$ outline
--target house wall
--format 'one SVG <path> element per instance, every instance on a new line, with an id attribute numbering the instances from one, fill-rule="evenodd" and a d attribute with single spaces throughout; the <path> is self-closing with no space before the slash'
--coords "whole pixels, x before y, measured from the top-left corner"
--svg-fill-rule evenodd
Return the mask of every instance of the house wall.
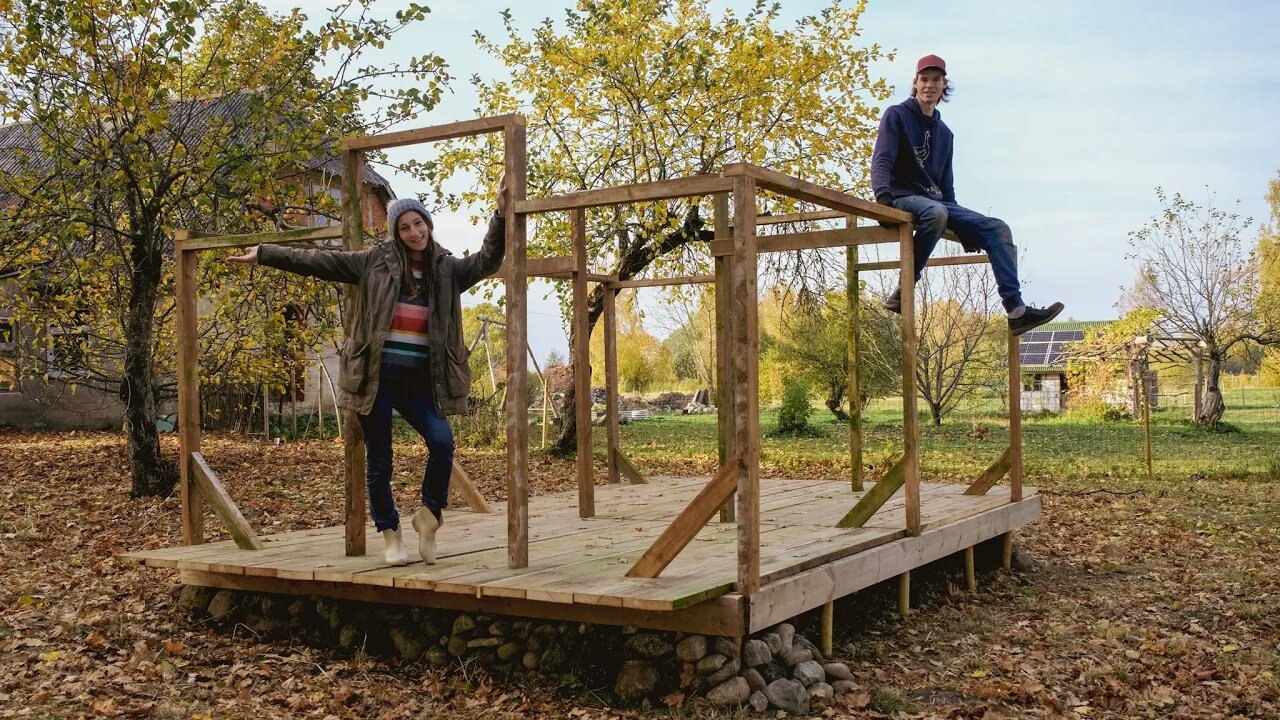
<path id="1" fill-rule="evenodd" d="M 1048 411 L 1053 412 L 1059 412 L 1064 409 L 1062 390 L 1062 375 L 1058 373 L 1036 373 L 1031 376 L 1038 379 L 1039 389 L 1031 390 L 1022 390 L 1021 395 L 1021 407 L 1024 414 Z"/>

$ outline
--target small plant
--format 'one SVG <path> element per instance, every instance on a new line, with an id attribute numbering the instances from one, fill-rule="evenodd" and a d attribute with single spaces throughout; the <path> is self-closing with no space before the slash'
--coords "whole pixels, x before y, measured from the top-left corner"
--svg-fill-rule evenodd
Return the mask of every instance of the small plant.
<path id="1" fill-rule="evenodd" d="M 1273 456 L 1269 461 L 1267 469 L 1267 478 L 1273 482 L 1280 482 L 1280 456 Z"/>
<path id="2" fill-rule="evenodd" d="M 1134 419 L 1128 412 L 1120 408 L 1100 400 L 1092 400 L 1070 408 L 1067 414 L 1071 419 L 1092 422 L 1128 422 Z"/>
<path id="3" fill-rule="evenodd" d="M 809 388 L 808 384 L 798 380 L 791 379 L 786 381 L 780 410 L 778 416 L 778 423 L 774 433 L 775 436 L 809 436 L 813 431 L 809 424 L 812 408 L 809 398 Z"/>

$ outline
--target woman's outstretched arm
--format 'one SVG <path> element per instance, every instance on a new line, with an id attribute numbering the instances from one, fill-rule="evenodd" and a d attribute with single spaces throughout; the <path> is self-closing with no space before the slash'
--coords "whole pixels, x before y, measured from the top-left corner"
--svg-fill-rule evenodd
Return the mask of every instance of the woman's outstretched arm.
<path id="1" fill-rule="evenodd" d="M 505 255 L 505 212 L 508 200 L 508 188 L 507 179 L 504 173 L 500 181 L 496 194 L 496 203 L 497 211 L 491 218 L 483 244 L 479 251 L 458 261 L 455 272 L 455 285 L 463 292 L 500 269 Z"/>
<path id="2" fill-rule="evenodd" d="M 351 251 L 316 248 L 300 248 L 265 244 L 247 248 L 243 255 L 225 258 L 225 262 L 237 264 L 259 264 L 302 275 L 311 276 L 330 281 L 357 284 L 366 269 L 371 249 Z"/>

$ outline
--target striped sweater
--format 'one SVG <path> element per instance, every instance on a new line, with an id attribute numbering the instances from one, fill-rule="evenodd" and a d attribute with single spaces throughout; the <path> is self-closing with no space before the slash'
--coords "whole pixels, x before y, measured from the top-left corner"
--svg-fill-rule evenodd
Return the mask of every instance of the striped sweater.
<path id="1" fill-rule="evenodd" d="M 390 330 L 387 335 L 383 349 L 382 363 L 387 364 L 416 367 L 422 367 L 426 365 L 428 357 L 428 338 L 429 310 L 427 296 L 423 294 L 412 296 L 402 292 L 394 309 Z M 411 270 L 416 281 L 420 282 L 423 274 L 423 264 L 419 261 L 412 261 Z"/>

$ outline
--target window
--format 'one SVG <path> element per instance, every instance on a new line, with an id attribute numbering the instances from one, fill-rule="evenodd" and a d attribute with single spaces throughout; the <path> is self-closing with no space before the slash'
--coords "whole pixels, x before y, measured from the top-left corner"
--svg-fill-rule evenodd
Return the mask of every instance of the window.
<path id="1" fill-rule="evenodd" d="M 330 187 L 312 183 L 309 188 L 309 194 L 311 205 L 317 210 L 310 216 L 310 227 L 328 227 L 340 224 L 340 219 L 329 215 L 338 215 L 342 206 L 342 189 L 335 187 Z"/>
<path id="2" fill-rule="evenodd" d="M 14 347 L 14 328 L 12 318 L 0 318 L 0 353 L 8 353 L 13 351 Z"/>
<path id="3" fill-rule="evenodd" d="M 1023 376 L 1023 391 L 1039 391 L 1043 390 L 1043 375 L 1039 374 L 1035 374 L 1027 376 Z"/>
<path id="4" fill-rule="evenodd" d="M 49 328 L 49 348 L 47 360 L 50 377 L 57 378 L 69 377 L 74 378 L 87 376 L 87 349 L 89 334 L 87 325 L 73 326 L 51 326 Z"/>

